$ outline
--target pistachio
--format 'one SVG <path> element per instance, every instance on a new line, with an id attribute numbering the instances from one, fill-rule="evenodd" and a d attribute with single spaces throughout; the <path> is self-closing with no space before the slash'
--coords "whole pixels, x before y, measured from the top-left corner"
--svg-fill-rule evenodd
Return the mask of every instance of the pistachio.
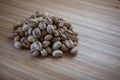
<path id="1" fill-rule="evenodd" d="M 41 32 L 39 28 L 34 28 L 36 29 L 33 29 L 32 33 L 34 37 L 39 38 L 40 38 L 41 34 Z"/>
<path id="2" fill-rule="evenodd" d="M 29 49 L 31 44 L 26 38 L 22 44 L 24 48 L 25 47 L 27 49 Z"/>
<path id="3" fill-rule="evenodd" d="M 30 55 L 35 57 L 39 56 L 40 53 L 39 50 L 36 50 L 34 49 L 29 52 Z"/>
<path id="4" fill-rule="evenodd" d="M 67 31 L 68 30 L 66 26 L 63 27 L 64 31 Z"/>
<path id="5" fill-rule="evenodd" d="M 64 44 L 62 44 L 60 49 L 65 52 L 69 50 L 67 46 Z"/>
<path id="6" fill-rule="evenodd" d="M 52 34 L 54 30 L 54 29 L 53 25 L 48 25 L 47 28 L 47 32 L 50 34 Z"/>
<path id="7" fill-rule="evenodd" d="M 24 32 L 21 30 L 20 30 L 16 32 L 20 37 L 23 37 L 24 36 Z"/>
<path id="8" fill-rule="evenodd" d="M 43 17 L 43 14 L 38 11 L 36 11 L 35 14 L 36 17 Z"/>
<path id="9" fill-rule="evenodd" d="M 24 42 L 24 41 L 26 38 L 27 37 L 22 37 L 20 40 L 20 42 Z"/>
<path id="10" fill-rule="evenodd" d="M 50 41 L 43 41 L 42 44 L 44 48 L 48 47 L 50 45 Z"/>
<path id="11" fill-rule="evenodd" d="M 52 52 L 52 56 L 55 57 L 61 57 L 63 54 L 64 53 L 60 50 L 56 50 Z"/>
<path id="12" fill-rule="evenodd" d="M 40 17 L 36 19 L 40 22 L 43 22 L 44 21 L 43 17 Z"/>
<path id="13" fill-rule="evenodd" d="M 53 44 L 52 49 L 55 50 L 56 50 L 60 48 L 61 44 L 61 42 L 59 41 L 57 41 Z"/>
<path id="14" fill-rule="evenodd" d="M 54 37 L 52 40 L 52 42 L 60 41 L 62 39 L 59 37 Z"/>
<path id="15" fill-rule="evenodd" d="M 47 24 L 52 24 L 52 21 L 50 17 L 45 17 L 44 22 Z"/>
<path id="16" fill-rule="evenodd" d="M 73 48 L 74 46 L 74 44 L 72 40 L 66 40 L 65 43 L 68 48 Z"/>
<path id="17" fill-rule="evenodd" d="M 24 32 L 28 30 L 28 25 L 26 24 L 24 24 L 22 28 L 22 29 Z"/>
<path id="18" fill-rule="evenodd" d="M 35 49 L 34 43 L 32 43 L 30 47 L 31 50 Z"/>
<path id="19" fill-rule="evenodd" d="M 64 21 L 59 21 L 58 23 L 58 27 L 63 27 L 64 25 Z"/>
<path id="20" fill-rule="evenodd" d="M 54 30 L 53 33 L 54 36 L 59 36 L 59 32 L 56 30 Z"/>
<path id="21" fill-rule="evenodd" d="M 48 55 L 46 50 L 44 48 L 41 52 L 41 56 L 47 56 Z"/>
<path id="22" fill-rule="evenodd" d="M 45 30 L 46 28 L 46 24 L 44 22 L 40 22 L 39 24 L 39 28 L 42 30 Z"/>
<path id="23" fill-rule="evenodd" d="M 29 34 L 27 30 L 25 33 L 25 36 L 29 36 Z"/>
<path id="24" fill-rule="evenodd" d="M 15 41 L 14 44 L 15 47 L 19 49 L 23 48 L 23 46 L 21 42 L 17 41 Z"/>
<path id="25" fill-rule="evenodd" d="M 32 27 L 28 27 L 28 34 L 31 35 L 32 33 L 32 29 L 33 31 Z"/>
<path id="26" fill-rule="evenodd" d="M 14 41 L 19 41 L 20 39 L 19 35 L 18 37 L 17 35 L 15 38 L 14 36 Z"/>
<path id="27" fill-rule="evenodd" d="M 61 34 L 60 37 L 61 35 L 61 40 L 66 40 L 66 38 L 67 38 L 65 34 Z"/>
<path id="28" fill-rule="evenodd" d="M 29 35 L 27 39 L 29 40 L 27 41 L 34 42 L 36 41 L 34 37 L 31 35 L 30 36 Z"/>
<path id="29" fill-rule="evenodd" d="M 45 36 L 47 33 L 47 31 L 43 31 L 45 30 L 41 31 L 41 36 Z"/>
<path id="30" fill-rule="evenodd" d="M 26 20 L 30 23 L 38 23 L 38 19 L 36 18 L 32 19 L 28 19 Z"/>
<path id="31" fill-rule="evenodd" d="M 45 36 L 44 39 L 44 40 L 48 40 L 48 41 L 52 39 L 53 36 L 49 34 Z"/>
<path id="32" fill-rule="evenodd" d="M 37 41 L 35 42 L 34 43 L 34 48 L 37 50 L 42 50 L 42 46 L 41 42 Z"/>
<path id="33" fill-rule="evenodd" d="M 48 54 L 51 54 L 52 53 L 52 49 L 49 47 L 47 47 L 46 50 Z"/>
<path id="34" fill-rule="evenodd" d="M 15 39 L 13 38 L 17 36 L 17 34 L 16 33 L 12 31 L 13 32 L 9 32 L 8 37 L 8 38 L 13 39 Z"/>
<path id="35" fill-rule="evenodd" d="M 67 28 L 71 27 L 71 24 L 67 22 L 64 22 L 64 26 L 68 27 Z"/>
<path id="36" fill-rule="evenodd" d="M 73 53 L 75 55 L 78 51 L 78 47 L 77 46 L 75 47 L 70 51 L 72 55 Z"/>

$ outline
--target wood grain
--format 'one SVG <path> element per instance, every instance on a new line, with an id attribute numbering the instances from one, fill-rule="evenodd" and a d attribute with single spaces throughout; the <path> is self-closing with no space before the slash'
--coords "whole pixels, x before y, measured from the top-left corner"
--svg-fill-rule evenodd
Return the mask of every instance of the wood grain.
<path id="1" fill-rule="evenodd" d="M 116 0 L 0 0 L 0 80 L 120 80 L 120 1 Z M 39 11 L 48 12 L 53 15 L 60 16 L 64 17 L 73 24 L 74 30 L 76 30 L 79 34 L 79 51 L 77 55 L 78 56 L 73 57 L 66 55 L 62 57 L 64 58 L 54 58 L 50 57 L 42 58 L 35 58 L 31 57 L 27 54 L 29 50 L 23 50 L 15 49 L 13 45 L 13 42 L 7 38 L 7 35 L 16 21 L 20 21 L 28 17 L 38 10 Z"/>

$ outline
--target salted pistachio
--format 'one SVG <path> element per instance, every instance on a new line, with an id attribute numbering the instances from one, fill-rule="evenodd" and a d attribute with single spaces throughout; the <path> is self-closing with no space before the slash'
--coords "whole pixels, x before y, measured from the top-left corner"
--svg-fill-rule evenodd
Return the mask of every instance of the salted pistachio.
<path id="1" fill-rule="evenodd" d="M 56 30 L 60 33 L 58 34 L 62 34 L 62 31 L 60 29 Z"/>
<path id="2" fill-rule="evenodd" d="M 18 36 L 14 37 L 14 42 L 17 41 L 21 40 L 20 39 L 20 38 L 21 37 Z"/>
<path id="3" fill-rule="evenodd" d="M 64 21 L 59 21 L 58 23 L 58 27 L 63 27 L 64 25 Z"/>
<path id="4" fill-rule="evenodd" d="M 26 24 L 24 24 L 22 28 L 22 29 L 24 32 L 28 30 L 28 25 Z"/>
<path id="5" fill-rule="evenodd" d="M 56 29 L 55 31 L 54 29 L 53 34 L 55 37 L 60 35 L 59 34 L 59 33 Z"/>
<path id="6" fill-rule="evenodd" d="M 33 42 L 37 41 L 36 40 L 32 35 L 30 35 L 27 37 L 28 41 Z"/>
<path id="7" fill-rule="evenodd" d="M 63 54 L 64 53 L 60 50 L 56 50 L 52 52 L 52 56 L 55 57 L 61 57 Z"/>
<path id="8" fill-rule="evenodd" d="M 34 28 L 32 32 L 32 35 L 36 38 L 40 38 L 41 34 L 41 32 L 39 28 Z"/>
<path id="9" fill-rule="evenodd" d="M 60 41 L 62 39 L 59 37 L 53 37 L 52 42 Z"/>
<path id="10" fill-rule="evenodd" d="M 74 46 L 74 44 L 72 40 L 67 40 L 66 39 L 65 44 L 68 48 L 73 48 Z"/>
<path id="11" fill-rule="evenodd" d="M 53 25 L 48 25 L 47 28 L 47 32 L 50 34 L 52 34 L 54 30 L 54 29 Z"/>
<path id="12" fill-rule="evenodd" d="M 22 27 L 23 24 L 20 22 L 16 22 L 13 27 L 14 31 L 15 30 L 19 27 Z"/>
<path id="13" fill-rule="evenodd" d="M 65 31 L 63 28 L 59 28 L 59 29 L 61 32 L 62 33 L 66 32 Z"/>
<path id="14" fill-rule="evenodd" d="M 47 24 L 52 24 L 53 23 L 51 18 L 49 17 L 45 17 L 44 22 Z"/>
<path id="15" fill-rule="evenodd" d="M 35 14 L 35 16 L 39 18 L 39 17 L 43 17 L 44 15 L 38 11 L 36 11 Z"/>
<path id="16" fill-rule="evenodd" d="M 29 34 L 27 30 L 25 33 L 25 36 L 29 36 Z"/>
<path id="17" fill-rule="evenodd" d="M 65 52 L 69 50 L 67 46 L 65 44 L 61 44 L 61 45 L 60 49 Z"/>
<path id="18" fill-rule="evenodd" d="M 33 43 L 34 48 L 37 50 L 42 50 L 42 45 L 40 41 L 37 41 Z"/>
<path id="19" fill-rule="evenodd" d="M 23 48 L 23 46 L 21 42 L 17 41 L 15 41 L 14 44 L 15 47 L 19 49 Z"/>
<path id="20" fill-rule="evenodd" d="M 39 24 L 39 28 L 42 30 L 45 30 L 46 28 L 46 24 L 44 22 L 40 22 Z"/>
<path id="21" fill-rule="evenodd" d="M 57 42 L 53 43 L 52 49 L 55 50 L 59 49 L 61 45 L 61 42 L 59 41 L 55 41 Z"/>
<path id="22" fill-rule="evenodd" d="M 48 40 L 48 41 L 52 39 L 53 36 L 50 34 L 46 35 L 44 38 L 44 40 Z"/>
<path id="23" fill-rule="evenodd" d="M 65 31 L 69 34 L 75 35 L 74 34 L 71 30 L 70 30 Z"/>
<path id="24" fill-rule="evenodd" d="M 41 32 L 41 36 L 43 36 L 47 35 L 47 31 L 43 30 Z"/>
<path id="25" fill-rule="evenodd" d="M 51 16 L 51 18 L 53 22 L 53 24 L 57 24 L 57 23 L 59 19 L 57 16 Z"/>
<path id="26" fill-rule="evenodd" d="M 70 53 L 75 55 L 78 51 L 78 47 L 77 46 L 73 48 L 70 52 Z"/>
<path id="27" fill-rule="evenodd" d="M 67 28 L 71 27 L 71 23 L 65 22 L 64 21 L 64 26 L 68 27 Z"/>
<path id="28" fill-rule="evenodd" d="M 64 34 L 60 34 L 61 40 L 66 40 L 67 36 Z"/>
<path id="29" fill-rule="evenodd" d="M 28 39 L 26 37 L 22 37 L 20 40 L 20 42 L 24 42 L 25 39 Z"/>
<path id="30" fill-rule="evenodd" d="M 42 44 L 44 48 L 48 47 L 50 45 L 50 41 L 43 41 Z"/>
<path id="31" fill-rule="evenodd" d="M 32 29 L 33 31 L 32 27 L 28 27 L 28 34 L 31 35 L 32 33 Z"/>
<path id="32" fill-rule="evenodd" d="M 63 27 L 64 31 L 67 31 L 68 30 L 66 26 Z"/>
<path id="33" fill-rule="evenodd" d="M 40 54 L 39 50 L 34 49 L 30 51 L 29 54 L 34 57 L 40 56 L 38 55 Z"/>
<path id="34" fill-rule="evenodd" d="M 52 53 L 52 49 L 49 47 L 47 47 L 46 50 L 48 54 L 51 54 Z"/>
<path id="35" fill-rule="evenodd" d="M 27 49 L 29 49 L 31 44 L 26 38 L 22 44 L 24 48 L 25 47 Z"/>
<path id="36" fill-rule="evenodd" d="M 36 18 L 32 18 L 34 19 L 27 19 L 28 23 L 38 23 L 38 19 Z"/>
<path id="37" fill-rule="evenodd" d="M 42 49 L 42 51 L 40 53 L 41 56 L 47 56 L 48 55 L 46 50 L 44 49 Z"/>
<path id="38" fill-rule="evenodd" d="M 14 39 L 15 36 L 16 38 L 17 34 L 13 31 L 12 31 L 8 33 L 8 38 L 13 39 Z"/>
<path id="39" fill-rule="evenodd" d="M 20 30 L 16 31 L 16 33 L 21 37 L 25 36 L 24 35 L 24 31 Z"/>

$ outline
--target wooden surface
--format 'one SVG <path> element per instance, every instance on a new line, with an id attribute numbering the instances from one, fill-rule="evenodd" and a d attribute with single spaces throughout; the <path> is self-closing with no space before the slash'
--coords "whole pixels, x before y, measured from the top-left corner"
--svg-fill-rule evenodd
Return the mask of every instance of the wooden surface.
<path id="1" fill-rule="evenodd" d="M 116 0 L 62 0 L 0 0 L 0 80 L 120 80 L 120 1 Z M 74 57 L 68 56 L 67 55 L 62 58 L 53 58 L 49 57 L 45 58 L 33 58 L 28 55 L 28 51 L 24 50 L 19 50 L 14 48 L 12 41 L 8 40 L 7 35 L 10 30 L 11 30 L 12 26 L 16 21 L 20 21 L 29 16 L 33 14 L 36 10 L 41 11 L 46 11 L 50 13 L 51 14 L 64 17 L 70 21 L 73 25 L 74 29 L 79 33 L 79 50 L 78 55 Z"/>

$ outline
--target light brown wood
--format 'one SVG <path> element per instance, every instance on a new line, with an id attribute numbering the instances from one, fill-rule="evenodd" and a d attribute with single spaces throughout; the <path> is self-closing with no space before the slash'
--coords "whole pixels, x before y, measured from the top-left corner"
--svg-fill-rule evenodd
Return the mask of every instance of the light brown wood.
<path id="1" fill-rule="evenodd" d="M 120 1 L 116 0 L 62 0 L 0 0 L 0 80 L 120 80 Z M 61 16 L 66 18 L 67 20 L 71 22 L 74 28 L 79 34 L 79 51 L 77 55 L 78 56 L 73 57 L 66 55 L 62 57 L 64 58 L 54 58 L 50 57 L 42 58 L 35 58 L 31 57 L 27 54 L 29 50 L 21 50 L 14 48 L 13 43 L 12 41 L 7 38 L 7 35 L 16 21 L 20 21 L 28 17 L 38 10 L 39 11 L 48 12 L 53 15 Z"/>

